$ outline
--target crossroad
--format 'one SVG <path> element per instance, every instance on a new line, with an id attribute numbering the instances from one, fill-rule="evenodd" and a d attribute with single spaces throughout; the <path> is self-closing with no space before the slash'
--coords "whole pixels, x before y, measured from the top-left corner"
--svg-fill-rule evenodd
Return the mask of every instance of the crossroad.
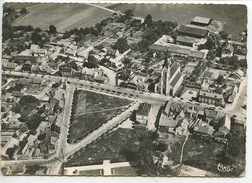
<path id="1" fill-rule="evenodd" d="M 177 102 L 196 104 L 207 107 L 210 105 L 204 104 L 200 104 L 196 102 L 184 100 L 176 97 L 174 98 L 154 93 L 151 93 L 133 90 L 126 88 L 122 88 L 107 84 L 94 83 L 84 80 L 73 78 L 69 78 L 36 74 L 32 74 L 20 72 L 7 71 L 3 71 L 2 74 L 4 75 L 20 77 L 37 78 L 43 78 L 54 82 L 65 81 L 67 84 L 65 105 L 64 110 L 61 128 L 61 132 L 58 143 L 59 143 L 56 153 L 46 160 L 42 159 L 27 160 L 7 161 L 1 161 L 1 166 L 5 166 L 12 165 L 19 163 L 43 165 L 50 166 L 52 170 L 50 174 L 53 175 L 57 175 L 60 171 L 61 165 L 66 161 L 68 157 L 72 155 L 77 151 L 91 143 L 102 135 L 121 123 L 131 115 L 134 110 L 137 110 L 141 102 L 146 102 L 160 106 L 160 105 L 164 105 L 166 101 L 170 100 L 179 101 Z M 87 136 L 80 142 L 76 144 L 71 145 L 67 143 L 67 136 L 69 128 L 70 123 L 71 111 L 74 90 L 80 86 L 86 88 L 95 92 L 97 91 L 100 93 L 118 96 L 122 96 L 131 100 L 136 101 L 132 105 L 120 114 L 116 116 L 91 133 Z M 229 113 L 229 110 L 222 109 L 224 112 Z"/>

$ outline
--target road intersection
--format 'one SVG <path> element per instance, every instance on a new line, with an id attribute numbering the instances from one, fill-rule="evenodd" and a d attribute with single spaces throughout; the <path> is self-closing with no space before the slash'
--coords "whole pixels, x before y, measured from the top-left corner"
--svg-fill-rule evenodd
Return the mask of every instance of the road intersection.
<path id="1" fill-rule="evenodd" d="M 164 105 L 166 101 L 171 100 L 177 101 L 183 103 L 187 103 L 196 104 L 207 107 L 216 107 L 205 104 L 200 104 L 196 102 L 192 101 L 183 100 L 177 97 L 173 98 L 169 96 L 160 95 L 160 94 L 138 91 L 125 88 L 122 88 L 107 84 L 94 83 L 89 81 L 72 78 L 68 78 L 55 76 L 42 75 L 38 74 L 32 74 L 19 72 L 3 71 L 3 75 L 19 77 L 38 78 L 48 80 L 55 82 L 63 81 L 66 82 L 67 87 L 66 90 L 66 98 L 61 127 L 61 133 L 59 137 L 58 143 L 58 147 L 55 154 L 54 154 L 48 159 L 41 159 L 9 161 L 1 161 L 1 166 L 13 165 L 18 163 L 23 164 L 30 164 L 45 165 L 51 167 L 50 175 L 58 175 L 61 169 L 62 164 L 72 155 L 77 151 L 91 143 L 110 130 L 121 123 L 131 115 L 134 110 L 137 110 L 141 102 L 146 102 L 158 105 Z M 113 118 L 105 123 L 99 128 L 92 132 L 81 141 L 79 143 L 71 145 L 67 143 L 67 137 L 70 124 L 71 111 L 74 91 L 76 88 L 80 88 L 109 95 L 112 95 L 127 98 L 134 101 L 127 109 L 117 116 Z M 235 106 L 238 100 L 239 104 L 239 97 L 245 94 L 244 89 L 246 86 L 246 80 L 244 83 L 238 94 L 238 99 L 235 99 L 234 106 Z M 234 110 L 237 110 L 236 107 L 229 107 L 225 109 L 217 108 L 228 114 L 233 114 Z"/>

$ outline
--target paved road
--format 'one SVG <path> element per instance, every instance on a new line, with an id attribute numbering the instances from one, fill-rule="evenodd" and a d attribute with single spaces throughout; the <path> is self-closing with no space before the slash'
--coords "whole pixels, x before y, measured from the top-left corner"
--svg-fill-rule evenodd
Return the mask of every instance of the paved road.
<path id="1" fill-rule="evenodd" d="M 118 87 L 106 84 L 102 84 L 94 83 L 88 81 L 70 78 L 66 78 L 54 76 L 47 76 L 36 74 L 32 74 L 19 72 L 3 71 L 2 74 L 7 75 L 22 77 L 43 78 L 52 81 L 57 82 L 61 80 L 67 81 L 68 85 L 67 90 L 66 102 L 64 110 L 64 118 L 63 122 L 64 126 L 61 130 L 61 136 L 59 140 L 59 147 L 56 153 L 47 160 L 42 159 L 40 160 L 29 160 L 7 161 L 1 161 L 1 166 L 12 165 L 18 163 L 25 163 L 51 166 L 52 170 L 51 175 L 57 175 L 60 170 L 62 163 L 62 159 L 66 160 L 72 154 L 93 141 L 106 132 L 121 122 L 128 117 L 131 111 L 136 110 L 140 102 L 150 102 L 148 103 L 163 105 L 168 100 L 172 98 L 169 96 L 164 96 L 159 94 L 153 93 L 152 94 L 144 92 L 123 88 Z M 122 96 L 132 100 L 133 99 L 139 100 L 132 106 L 130 108 L 114 118 L 92 133 L 82 141 L 76 145 L 72 146 L 67 145 L 66 141 L 71 111 L 72 96 L 74 88 L 78 85 L 87 87 L 91 90 L 97 90 L 102 93 L 118 96 Z M 173 98 L 174 101 L 196 103 L 185 100 L 182 101 L 178 98 Z M 66 147 L 64 146 L 68 146 L 67 150 L 63 151 L 64 157 L 62 155 L 61 149 Z M 210 107 L 209 105 L 203 104 L 199 104 L 201 105 Z"/>
<path id="2" fill-rule="evenodd" d="M 233 103 L 228 105 L 227 106 L 224 111 L 227 113 L 228 117 L 232 117 L 234 115 L 238 116 L 235 118 L 246 121 L 246 110 L 241 106 L 245 106 L 243 105 L 247 104 L 247 78 L 244 78 L 241 83 L 240 86 L 239 91 L 235 98 Z"/>
<path id="3" fill-rule="evenodd" d="M 93 132 L 88 135 L 85 139 L 78 143 L 73 145 L 70 145 L 66 150 L 66 155 L 65 159 L 72 154 L 77 151 L 81 148 L 86 146 L 88 144 L 95 140 L 103 134 L 105 133 L 117 125 L 121 123 L 132 114 L 133 111 L 138 109 L 140 103 L 138 102 L 134 102 L 131 106 L 124 111 L 107 122 L 105 123 L 99 128 Z"/>
<path id="4" fill-rule="evenodd" d="M 118 115 L 110 120 L 99 128 L 93 132 L 91 133 L 80 142 L 76 144 L 72 145 L 67 145 L 64 150 L 64 159 L 64 163 L 67 159 L 67 158 L 73 154 L 97 139 L 105 133 L 124 121 L 127 118 L 132 114 L 132 112 L 138 108 L 140 103 L 138 102 L 134 102 L 130 107 L 123 112 Z M 52 165 L 53 166 L 52 170 L 54 170 L 49 174 L 52 175 L 58 175 L 58 171 L 59 172 L 63 161 L 58 161 L 58 162 Z"/>

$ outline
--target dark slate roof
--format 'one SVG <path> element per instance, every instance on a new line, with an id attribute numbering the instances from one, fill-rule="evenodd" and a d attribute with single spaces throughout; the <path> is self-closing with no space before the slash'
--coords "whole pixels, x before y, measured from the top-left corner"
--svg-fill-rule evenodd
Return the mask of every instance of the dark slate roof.
<path id="1" fill-rule="evenodd" d="M 176 62 L 174 62 L 171 67 L 170 70 L 170 79 L 174 74 L 179 68 L 181 66 Z"/>
<path id="2" fill-rule="evenodd" d="M 178 42 L 191 43 L 191 44 L 195 43 L 196 39 L 195 41 L 195 38 L 190 37 L 186 36 L 178 36 L 176 40 Z"/>
<path id="3" fill-rule="evenodd" d="M 150 46 L 149 49 L 152 50 L 165 52 L 168 51 L 168 47 L 166 46 L 154 44 Z"/>
<path id="4" fill-rule="evenodd" d="M 143 103 L 140 107 L 140 108 L 137 112 L 136 114 L 139 115 L 148 116 L 151 106 L 151 105 L 147 103 Z"/>
<path id="5" fill-rule="evenodd" d="M 186 34 L 190 34 L 198 36 L 205 37 L 207 35 L 208 31 L 208 30 L 198 28 L 194 27 L 192 27 L 183 25 L 179 27 L 178 32 L 184 34 L 182 33 Z"/>
<path id="6" fill-rule="evenodd" d="M 205 56 L 205 52 L 200 51 L 196 50 L 191 50 L 189 54 L 191 57 L 200 58 L 204 58 Z"/>
<path id="7" fill-rule="evenodd" d="M 148 77 L 149 74 L 148 73 L 138 72 L 134 72 L 134 74 L 140 76 L 144 77 Z"/>
<path id="8" fill-rule="evenodd" d="M 190 48 L 185 48 L 177 46 L 170 46 L 168 50 L 170 52 L 181 54 L 184 54 L 189 55 L 190 52 Z"/>
<path id="9" fill-rule="evenodd" d="M 178 81 L 182 76 L 182 75 L 179 71 L 171 82 L 170 84 L 173 88 L 175 86 Z"/>

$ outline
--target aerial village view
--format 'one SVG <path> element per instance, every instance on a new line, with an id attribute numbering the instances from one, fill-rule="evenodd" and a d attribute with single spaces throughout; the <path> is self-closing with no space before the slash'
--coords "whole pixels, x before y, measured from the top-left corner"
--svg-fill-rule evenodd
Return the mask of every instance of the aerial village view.
<path id="1" fill-rule="evenodd" d="M 245 5 L 177 4 L 92 4 L 28 3 L 5 3 L 3 7 L 2 50 L 1 119 L 1 171 L 5 175 L 120 176 L 163 176 L 176 177 L 183 176 L 218 177 L 239 177 L 245 175 L 245 166 L 247 91 L 247 10 Z"/>

